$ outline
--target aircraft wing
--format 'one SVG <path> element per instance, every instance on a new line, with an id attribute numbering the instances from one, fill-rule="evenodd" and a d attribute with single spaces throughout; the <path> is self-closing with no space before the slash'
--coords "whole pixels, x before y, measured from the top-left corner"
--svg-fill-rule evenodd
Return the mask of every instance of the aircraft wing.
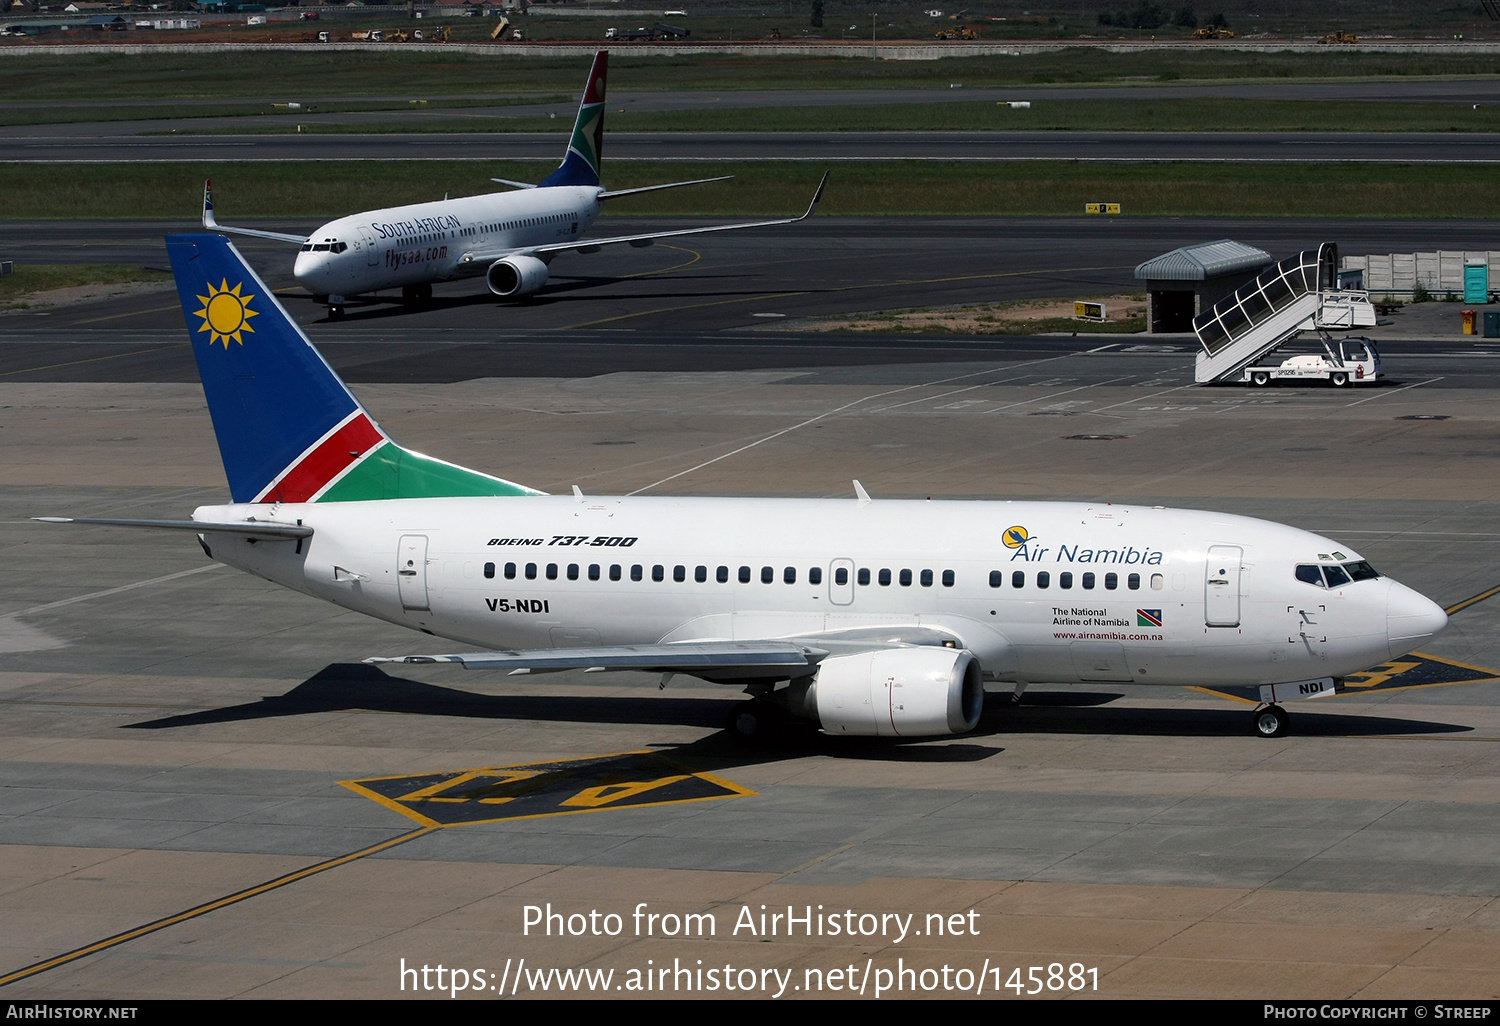
<path id="1" fill-rule="evenodd" d="M 487 264 L 510 255 L 521 254 L 536 256 L 571 251 L 588 253 L 608 245 L 627 244 L 639 247 L 649 246 L 658 239 L 797 223 L 810 218 L 817 210 L 828 176 L 826 172 L 805 214 L 795 217 L 623 236 L 581 239 L 575 242 L 510 249 L 485 253 L 471 253 L 464 258 L 464 264 Z"/>
<path id="2" fill-rule="evenodd" d="M 204 227 L 213 231 L 237 234 L 280 241 L 300 245 L 305 244 L 309 237 L 297 235 L 244 228 L 221 226 L 216 221 L 211 196 L 211 181 L 205 181 L 202 221 Z"/>
<path id="3" fill-rule="evenodd" d="M 828 652 L 793 641 L 721 641 L 600 647 L 489 651 L 451 654 L 367 658 L 366 663 L 428 664 L 435 663 L 458 663 L 469 669 L 504 669 L 516 673 L 536 673 L 580 669 L 588 671 L 629 670 L 659 673 L 682 673 L 716 681 L 733 679 L 806 676 Z"/>
<path id="4" fill-rule="evenodd" d="M 887 627 L 863 627 L 781 639 L 734 641 L 699 641 L 603 647 L 487 651 L 449 654 L 367 658 L 363 662 L 407 664 L 457 663 L 469 669 L 503 669 L 515 674 L 554 672 L 580 669 L 597 672 L 624 670 L 696 676 L 710 681 L 727 683 L 748 678 L 790 679 L 810 675 L 825 657 L 879 649 L 927 647 L 959 648 L 961 643 L 953 634 L 941 629 L 911 625 L 894 625 Z"/>

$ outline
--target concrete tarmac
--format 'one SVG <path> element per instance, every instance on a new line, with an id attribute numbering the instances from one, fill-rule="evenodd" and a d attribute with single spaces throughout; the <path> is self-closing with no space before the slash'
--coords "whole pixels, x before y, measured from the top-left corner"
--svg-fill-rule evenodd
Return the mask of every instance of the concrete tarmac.
<path id="1" fill-rule="evenodd" d="M 587 967 L 613 976 L 545 980 L 547 996 L 847 996 L 900 985 L 904 996 L 1014 995 L 1007 982 L 1054 997 L 1490 998 L 1500 974 L 1500 691 L 1500 597 L 1466 605 L 1416 668 L 1393 662 L 1339 697 L 1292 705 L 1293 734 L 1275 741 L 1249 736 L 1250 706 L 1201 691 L 1104 685 L 1033 688 L 1019 707 L 996 691 L 975 734 L 930 742 L 844 744 L 810 734 L 746 752 L 721 732 L 733 692 L 677 678 L 662 692 L 644 675 L 571 673 L 521 679 L 433 666 L 376 671 L 361 658 L 442 648 L 434 639 L 360 618 L 209 563 L 189 537 L 30 523 L 34 515 L 174 517 L 226 495 L 200 388 L 181 380 L 47 380 L 0 376 L 0 541 L 12 582 L 0 597 L 0 975 L 13 999 L 448 996 L 461 966 L 466 996 L 543 996 L 541 971 Z M 1202 390 L 1184 382 L 1185 354 L 1035 347 L 1026 353 L 880 364 L 856 349 L 818 367 L 613 372 L 358 385 L 369 411 L 406 446 L 554 491 L 851 496 L 854 476 L 876 497 L 1076 498 L 1203 507 L 1267 517 L 1322 532 L 1449 607 L 1495 589 L 1500 479 L 1495 467 L 1496 389 L 1486 378 L 1444 388 Z M 415 341 L 398 319 L 380 345 Z"/>

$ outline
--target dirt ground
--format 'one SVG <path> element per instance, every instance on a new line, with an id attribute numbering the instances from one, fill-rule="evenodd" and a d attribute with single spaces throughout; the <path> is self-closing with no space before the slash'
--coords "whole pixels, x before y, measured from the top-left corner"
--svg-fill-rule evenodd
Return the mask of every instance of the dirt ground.
<path id="1" fill-rule="evenodd" d="M 797 324 L 798 330 L 867 332 L 912 332 L 939 331 L 960 334 L 996 334 L 1021 332 L 1034 328 L 1045 330 L 1065 330 L 1063 325 L 1043 323 L 1065 321 L 1080 327 L 1092 323 L 1074 319 L 1074 298 L 1026 300 L 991 305 L 883 312 Z M 1146 299 L 1138 294 L 1123 294 L 1077 300 L 1105 304 L 1108 325 L 1119 325 L 1124 331 L 1126 322 L 1146 317 Z"/>

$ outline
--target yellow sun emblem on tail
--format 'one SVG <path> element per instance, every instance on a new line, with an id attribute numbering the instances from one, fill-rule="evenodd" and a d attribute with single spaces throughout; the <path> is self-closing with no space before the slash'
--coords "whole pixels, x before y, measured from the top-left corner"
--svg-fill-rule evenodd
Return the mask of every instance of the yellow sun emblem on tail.
<path id="1" fill-rule="evenodd" d="M 230 338 L 237 344 L 243 344 L 242 333 L 255 330 L 249 325 L 249 319 L 259 315 L 257 311 L 250 309 L 248 304 L 256 297 L 252 295 L 241 295 L 242 282 L 230 289 L 227 284 L 227 279 L 222 279 L 218 289 L 208 282 L 209 296 L 198 295 L 197 299 L 204 304 L 204 308 L 194 313 L 206 322 L 197 330 L 210 333 L 210 345 L 221 342 L 227 351 Z"/>

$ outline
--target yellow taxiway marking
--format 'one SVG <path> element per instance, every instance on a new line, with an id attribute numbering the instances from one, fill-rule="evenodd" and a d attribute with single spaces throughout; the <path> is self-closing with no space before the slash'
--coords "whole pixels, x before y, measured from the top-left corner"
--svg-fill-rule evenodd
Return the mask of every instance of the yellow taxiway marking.
<path id="1" fill-rule="evenodd" d="M 1457 612 L 1500 593 L 1499 585 L 1446 608 L 1445 612 L 1450 616 Z"/>
<path id="2" fill-rule="evenodd" d="M 616 809 L 651 807 L 756 795 L 753 791 L 713 775 L 690 770 L 653 751 L 643 750 L 601 756 L 434 773 L 412 774 L 344 781 L 339 784 L 427 827 L 443 827 L 578 814 Z"/>
<path id="3" fill-rule="evenodd" d="M 433 831 L 436 827 L 422 827 L 357 851 L 318 863 L 121 933 L 114 935 L 13 972 L 0 976 L 0 986 L 7 985 L 211 912 L 402 844 Z"/>
<path id="4" fill-rule="evenodd" d="M 118 353 L 90 358 L 16 370 L 0 372 L 0 376 L 7 376 L 30 373 L 132 356 L 158 351 L 168 345 L 163 344 L 147 349 L 143 349 L 125 353 Z"/>

